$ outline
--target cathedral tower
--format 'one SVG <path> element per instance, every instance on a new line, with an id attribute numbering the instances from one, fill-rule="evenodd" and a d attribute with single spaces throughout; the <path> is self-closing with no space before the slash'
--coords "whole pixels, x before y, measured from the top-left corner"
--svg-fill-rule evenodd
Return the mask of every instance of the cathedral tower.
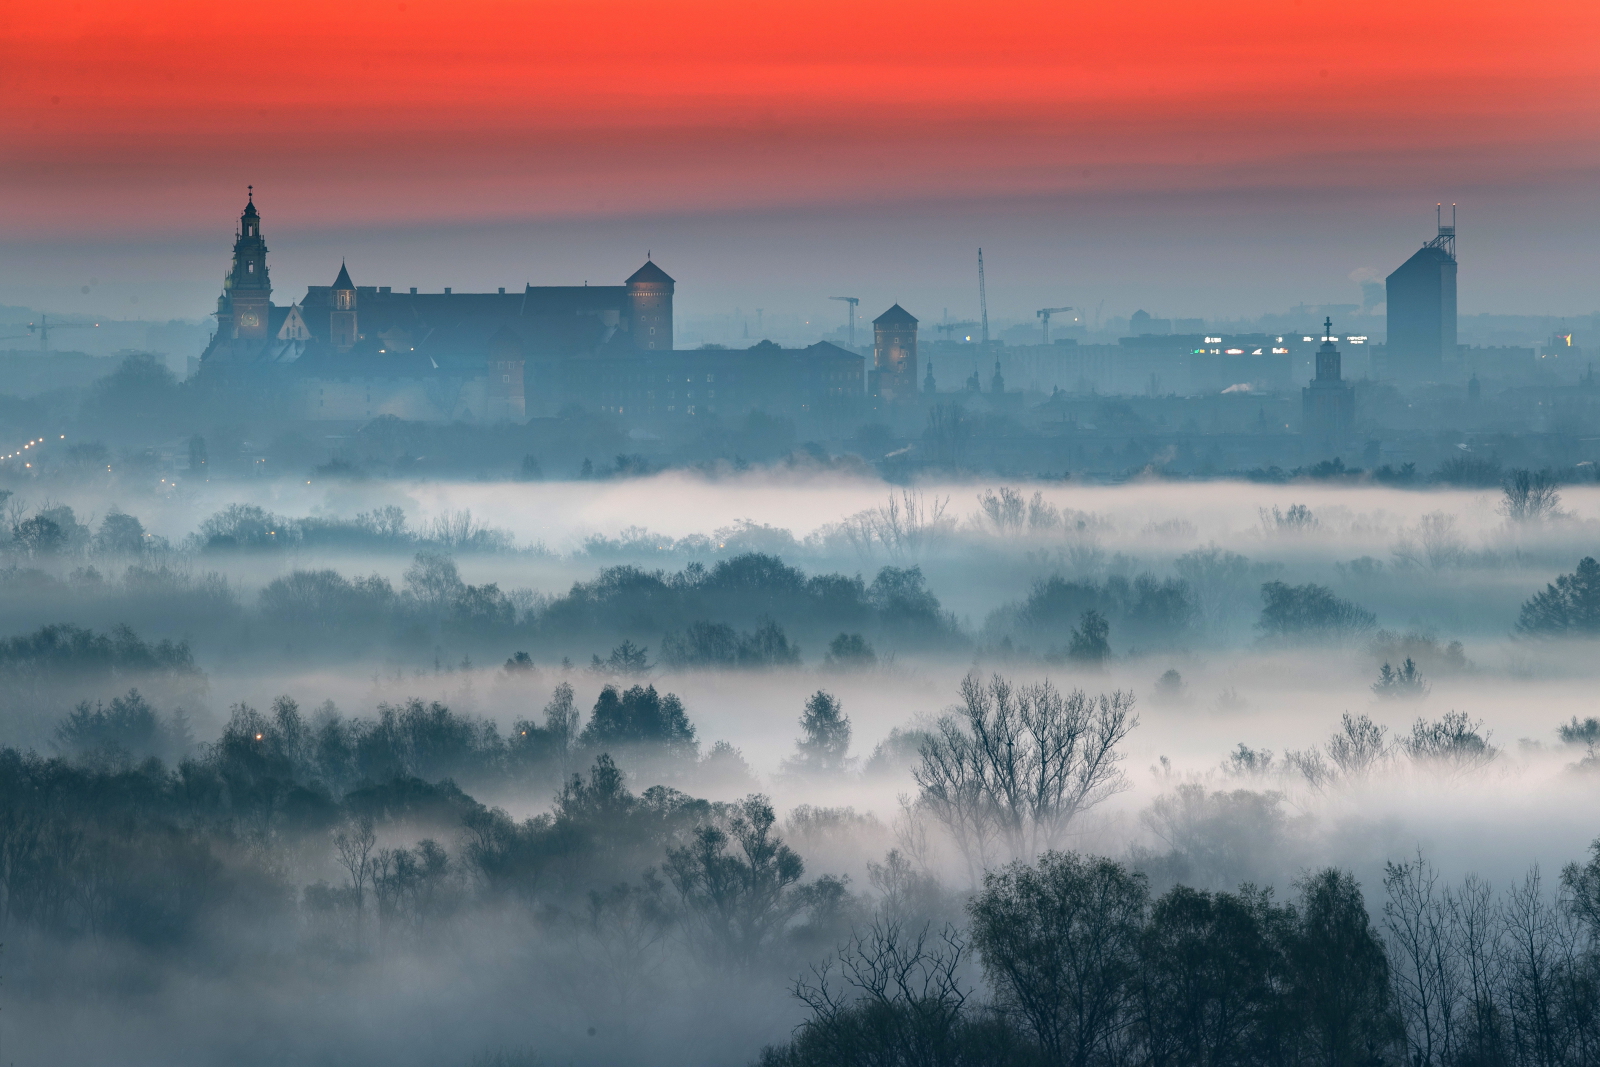
<path id="1" fill-rule="evenodd" d="M 253 186 L 248 188 L 248 202 L 242 214 L 234 248 L 232 269 L 224 282 L 224 294 L 219 303 L 219 325 L 237 338 L 258 339 L 267 337 L 271 290 L 266 259 L 267 249 L 261 234 L 259 214 L 253 203 Z"/>

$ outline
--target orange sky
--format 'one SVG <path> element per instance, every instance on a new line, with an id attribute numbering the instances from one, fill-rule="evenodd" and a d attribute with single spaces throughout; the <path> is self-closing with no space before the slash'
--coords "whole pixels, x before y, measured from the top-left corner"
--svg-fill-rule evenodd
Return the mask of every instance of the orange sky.
<path id="1" fill-rule="evenodd" d="M 1427 149 L 1541 156 L 1541 170 L 1591 163 L 1600 99 L 1600 3 L 1319 2 L 914 4 L 798 3 L 371 3 L 86 2 L 10 3 L 3 48 L 4 225 L 39 234 L 84 225 L 80 198 L 116 184 L 148 201 L 143 224 L 183 225 L 198 190 L 250 174 L 301 210 L 354 211 L 422 220 L 676 210 L 1035 192 L 1086 187 L 1290 182 L 1306 158 L 1329 158 L 1317 182 L 1361 182 L 1370 164 L 1427 171 Z M 1527 161 L 1483 159 L 1490 177 L 1517 181 Z"/>
<path id="2" fill-rule="evenodd" d="M 924 202 L 959 212 L 961 203 L 1083 195 L 1280 194 L 1285 191 L 1370 190 L 1432 198 L 1439 187 L 1572 190 L 1594 181 L 1600 137 L 1600 3 L 1567 1 L 1354 3 L 1323 0 L 1050 3 L 642 2 L 262 2 L 0 0 L 0 227 L 11 239 L 39 242 L 215 232 L 248 180 L 264 193 L 276 226 L 431 226 L 529 221 L 843 210 Z M 109 218 L 84 208 L 115 194 L 126 209 Z"/>

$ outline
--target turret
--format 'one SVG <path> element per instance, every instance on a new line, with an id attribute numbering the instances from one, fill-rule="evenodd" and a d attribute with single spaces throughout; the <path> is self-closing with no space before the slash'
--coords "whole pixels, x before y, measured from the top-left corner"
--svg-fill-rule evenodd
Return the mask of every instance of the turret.
<path id="1" fill-rule="evenodd" d="M 647 257 L 647 262 L 625 281 L 630 318 L 630 328 L 635 348 L 647 351 L 670 351 L 673 347 L 673 317 L 672 304 L 676 281 Z"/>
<path id="2" fill-rule="evenodd" d="M 342 350 L 347 350 L 354 345 L 359 338 L 357 312 L 357 292 L 345 265 L 342 261 L 340 271 L 331 288 L 332 307 L 330 315 L 329 342 Z"/>

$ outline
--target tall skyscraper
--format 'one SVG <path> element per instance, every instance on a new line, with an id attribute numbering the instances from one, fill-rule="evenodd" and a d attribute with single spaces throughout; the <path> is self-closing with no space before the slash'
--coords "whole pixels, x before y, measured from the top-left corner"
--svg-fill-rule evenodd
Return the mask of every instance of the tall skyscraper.
<path id="1" fill-rule="evenodd" d="M 1389 372 L 1397 377 L 1416 379 L 1438 378 L 1444 357 L 1454 354 L 1457 343 L 1457 274 L 1455 209 L 1452 205 L 1452 222 L 1446 226 L 1442 221 L 1442 205 L 1437 218 L 1437 235 L 1386 278 L 1387 318 L 1387 355 Z"/>

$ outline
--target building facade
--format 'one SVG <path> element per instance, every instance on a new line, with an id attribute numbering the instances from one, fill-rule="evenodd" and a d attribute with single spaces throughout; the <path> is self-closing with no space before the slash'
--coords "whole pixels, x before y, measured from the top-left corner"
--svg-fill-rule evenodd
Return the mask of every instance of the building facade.
<path id="1" fill-rule="evenodd" d="M 1389 372 L 1397 377 L 1414 380 L 1438 380 L 1445 359 L 1455 357 L 1457 345 L 1457 264 L 1455 245 L 1456 230 L 1453 210 L 1452 224 L 1446 225 L 1439 218 L 1437 235 L 1386 278 L 1387 320 L 1386 354 Z"/>
<path id="2" fill-rule="evenodd" d="M 826 410 L 863 397 L 863 358 L 827 343 L 800 350 L 764 349 L 679 352 L 673 348 L 674 279 L 650 259 L 620 286 L 531 286 L 492 293 L 431 293 L 357 284 L 345 263 L 330 286 L 309 286 L 301 300 L 286 307 L 272 305 L 260 219 L 251 194 L 236 234 L 234 260 L 217 307 L 218 328 L 198 365 L 201 376 L 220 386 L 271 391 L 291 413 L 310 420 L 357 421 L 387 415 L 419 421 L 502 421 L 554 414 L 571 405 L 621 414 L 668 418 L 715 414 L 755 405 L 802 414 Z"/>

